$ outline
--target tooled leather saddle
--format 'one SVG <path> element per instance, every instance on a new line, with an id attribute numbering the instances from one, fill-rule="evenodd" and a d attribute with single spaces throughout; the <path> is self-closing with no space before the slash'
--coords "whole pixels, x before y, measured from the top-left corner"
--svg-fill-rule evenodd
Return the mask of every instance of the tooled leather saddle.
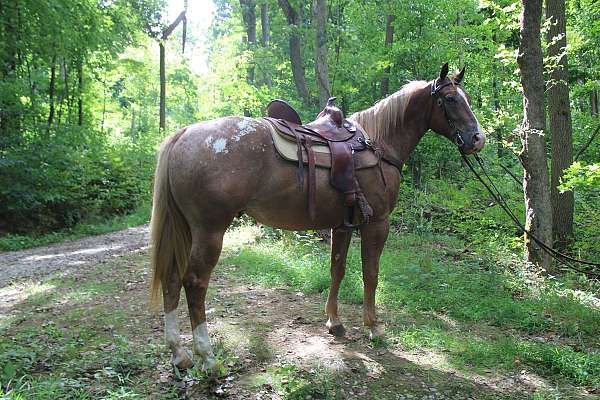
<path id="1" fill-rule="evenodd" d="M 297 112 L 286 102 L 282 100 L 274 100 L 268 103 L 266 120 L 273 126 L 279 135 L 285 136 L 289 139 L 295 140 L 297 147 L 298 170 L 297 174 L 300 190 L 304 189 L 304 163 L 308 164 L 308 212 L 312 221 L 315 217 L 316 193 L 316 166 L 330 166 L 330 182 L 333 187 L 344 194 L 344 203 L 346 210 L 344 218 L 344 227 L 352 228 L 368 221 L 373 212 L 360 188 L 355 172 L 357 168 L 357 164 L 363 167 L 371 167 L 379 163 L 380 156 L 361 127 L 344 118 L 342 111 L 334 105 L 335 97 L 328 99 L 326 107 L 317 115 L 316 121 L 303 125 Z M 330 162 L 326 164 L 318 162 L 317 156 L 323 157 L 322 153 L 315 152 L 314 148 L 320 146 L 328 146 L 330 155 Z M 365 162 L 365 157 L 358 156 L 366 150 L 371 152 L 368 159 L 376 162 Z M 355 207 L 360 211 L 360 216 L 354 214 Z"/>

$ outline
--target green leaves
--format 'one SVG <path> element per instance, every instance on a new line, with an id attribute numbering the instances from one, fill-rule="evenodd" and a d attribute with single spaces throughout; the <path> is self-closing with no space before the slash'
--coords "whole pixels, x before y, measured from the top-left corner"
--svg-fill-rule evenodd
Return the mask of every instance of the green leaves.
<path id="1" fill-rule="evenodd" d="M 598 163 L 586 165 L 578 161 L 576 161 L 566 170 L 562 178 L 559 188 L 561 192 L 569 191 L 577 189 L 600 189 L 600 164 Z"/>

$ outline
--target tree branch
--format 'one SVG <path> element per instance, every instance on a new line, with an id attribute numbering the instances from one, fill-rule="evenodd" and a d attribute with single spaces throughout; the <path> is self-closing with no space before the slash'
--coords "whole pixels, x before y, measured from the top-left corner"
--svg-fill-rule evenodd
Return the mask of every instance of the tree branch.
<path id="1" fill-rule="evenodd" d="M 185 17 L 186 12 L 184 9 L 178 16 L 173 23 L 168 26 L 164 32 L 163 30 L 162 39 L 165 41 L 168 37 L 178 25 Z"/>
<path id="2" fill-rule="evenodd" d="M 595 137 L 600 131 L 600 124 L 599 124 L 594 131 L 586 143 L 578 152 L 573 161 L 577 161 L 580 156 L 584 153 L 591 144 L 593 141 Z"/>

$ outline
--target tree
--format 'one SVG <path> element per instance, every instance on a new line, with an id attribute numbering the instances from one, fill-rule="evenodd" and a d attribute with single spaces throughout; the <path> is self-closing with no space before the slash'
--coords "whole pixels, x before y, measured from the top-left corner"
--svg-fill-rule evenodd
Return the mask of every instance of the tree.
<path id="1" fill-rule="evenodd" d="M 277 0 L 285 16 L 290 27 L 289 36 L 289 53 L 293 76 L 296 88 L 300 96 L 306 104 L 310 104 L 311 100 L 306 82 L 304 69 L 302 61 L 301 46 L 301 40 L 299 31 L 300 19 L 298 14 L 288 0 Z"/>
<path id="2" fill-rule="evenodd" d="M 550 28 L 548 32 L 548 55 L 553 62 L 553 68 L 550 74 L 550 81 L 548 87 L 548 91 L 550 122 L 550 128 L 552 139 L 551 180 L 551 192 L 553 231 L 554 241 L 562 248 L 573 231 L 574 195 L 572 191 L 560 192 L 558 188 L 563 172 L 573 163 L 573 149 L 572 128 L 568 81 L 568 67 L 566 49 L 567 44 L 566 31 L 565 0 L 546 0 L 546 16 L 550 21 Z"/>
<path id="3" fill-rule="evenodd" d="M 319 90 L 319 106 L 323 107 L 331 96 L 331 92 L 328 75 L 327 54 L 327 40 L 326 27 L 328 18 L 327 9 L 327 0 L 313 0 L 312 7 L 312 22 L 315 27 L 315 72 L 317 83 Z"/>
<path id="4" fill-rule="evenodd" d="M 159 72 L 160 88 L 159 121 L 159 129 L 164 132 L 166 128 L 166 82 L 165 53 L 165 48 L 164 43 L 175 29 L 181 22 L 186 20 L 187 0 L 185 3 L 185 9 L 178 16 L 162 33 L 159 43 Z M 182 48 L 185 49 L 185 32 L 184 30 Z"/>
<path id="5" fill-rule="evenodd" d="M 393 23 L 396 16 L 389 14 L 386 17 L 386 25 L 385 46 L 388 53 L 393 44 L 394 28 Z M 389 76 L 391 68 L 390 65 L 387 65 L 384 70 L 384 74 L 381 79 L 381 98 L 388 96 L 389 86 Z"/>
<path id="6" fill-rule="evenodd" d="M 550 198 L 548 187 L 548 172 L 545 149 L 545 119 L 544 96 L 543 61 L 540 33 L 540 25 L 542 9 L 542 0 L 522 0 L 522 11 L 520 19 L 520 42 L 517 60 L 521 71 L 521 83 L 523 91 L 524 116 L 521 137 L 523 148 L 520 155 L 524 169 L 524 176 L 523 183 L 525 200 L 526 228 L 531 234 L 525 233 L 525 262 L 533 264 L 548 269 L 550 265 L 550 258 L 531 237 L 532 234 L 547 245 L 551 245 L 552 233 Z"/>

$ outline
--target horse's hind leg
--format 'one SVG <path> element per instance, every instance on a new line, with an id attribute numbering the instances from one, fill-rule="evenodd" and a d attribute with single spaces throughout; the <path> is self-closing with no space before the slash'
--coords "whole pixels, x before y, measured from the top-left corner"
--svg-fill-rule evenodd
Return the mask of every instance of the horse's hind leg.
<path id="1" fill-rule="evenodd" d="M 200 357 L 201 368 L 205 370 L 214 368 L 215 360 L 209 338 L 206 321 L 205 302 L 209 282 L 212 271 L 218 260 L 221 251 L 224 232 L 208 232 L 204 230 L 192 231 L 192 247 L 188 267 L 183 279 L 183 285 L 185 289 L 193 335 L 193 352 Z"/>
<path id="2" fill-rule="evenodd" d="M 177 309 L 179 302 L 182 282 L 175 267 L 167 276 L 162 284 L 164 308 L 165 314 L 165 339 L 172 353 L 171 363 L 178 368 L 183 369 L 189 368 L 193 365 L 190 353 L 181 344 L 177 313 Z"/>
<path id="3" fill-rule="evenodd" d="M 352 231 L 347 229 L 332 229 L 331 260 L 331 283 L 326 308 L 326 312 L 328 316 L 328 320 L 326 326 L 331 334 L 339 337 L 344 336 L 345 330 L 338 316 L 338 294 L 340 285 L 345 273 L 347 254 L 349 245 L 352 235 Z"/>

